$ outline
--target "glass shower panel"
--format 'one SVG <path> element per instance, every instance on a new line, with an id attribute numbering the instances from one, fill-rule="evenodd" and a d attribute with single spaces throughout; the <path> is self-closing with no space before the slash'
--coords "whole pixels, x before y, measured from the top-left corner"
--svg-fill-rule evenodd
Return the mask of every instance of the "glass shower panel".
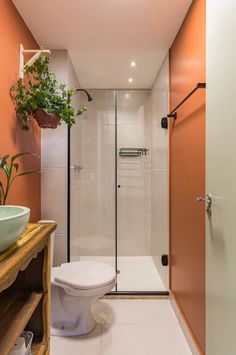
<path id="1" fill-rule="evenodd" d="M 71 129 L 70 146 L 71 173 L 70 194 L 71 203 L 70 224 L 70 260 L 75 261 L 91 259 L 107 262 L 115 266 L 115 160 L 115 92 L 106 90 L 88 90 L 94 101 L 88 102 L 86 96 L 80 95 L 80 104 L 88 107 L 88 111 L 79 118 L 77 124 Z"/>
<path id="2" fill-rule="evenodd" d="M 118 291 L 159 291 L 158 286 L 155 282 L 155 278 L 157 271 L 151 256 L 151 127 L 150 104 L 150 91 L 138 90 L 140 91 L 118 91 L 117 96 L 117 182 L 118 186 L 117 193 L 117 255 L 118 253 L 117 266 L 119 271 L 117 287 Z"/>
<path id="3" fill-rule="evenodd" d="M 115 292 L 166 292 L 160 273 L 168 273 L 161 264 L 162 247 L 161 239 L 169 237 L 161 226 L 161 217 L 165 218 L 165 197 L 167 193 L 165 189 L 167 179 L 160 168 L 159 160 L 161 159 L 159 146 L 156 141 L 156 121 L 153 116 L 153 99 L 149 90 L 88 90 L 94 100 L 88 103 L 86 95 L 80 94 L 78 103 L 88 107 L 88 111 L 79 118 L 77 124 L 71 128 L 70 135 L 70 261 L 89 260 L 96 260 L 108 263 L 117 268 L 117 284 Z"/>

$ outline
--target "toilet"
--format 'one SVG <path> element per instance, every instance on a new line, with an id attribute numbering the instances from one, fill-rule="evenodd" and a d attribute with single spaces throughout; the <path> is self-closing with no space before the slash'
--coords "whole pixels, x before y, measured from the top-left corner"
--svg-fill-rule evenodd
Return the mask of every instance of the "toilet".
<path id="1" fill-rule="evenodd" d="M 95 261 L 90 260 L 86 261 L 81 261 L 62 264 L 60 267 L 52 267 L 51 274 L 51 335 L 58 336 L 73 336 L 86 334 L 92 331 L 96 324 L 91 311 L 92 303 L 110 291 L 116 285 L 116 273 L 114 268 L 108 264 Z M 51 236 L 51 264 L 53 261 L 54 239 L 54 232 Z M 47 221 L 39 221 L 42 223 Z"/>
<path id="2" fill-rule="evenodd" d="M 91 332 L 95 326 L 95 321 L 91 312 L 91 307 L 92 303 L 110 291 L 116 285 L 116 275 L 113 267 L 105 263 L 93 261 L 77 261 L 79 262 L 74 262 L 62 264 L 60 267 L 52 267 L 51 286 L 51 335 L 66 336 L 82 335 Z"/>

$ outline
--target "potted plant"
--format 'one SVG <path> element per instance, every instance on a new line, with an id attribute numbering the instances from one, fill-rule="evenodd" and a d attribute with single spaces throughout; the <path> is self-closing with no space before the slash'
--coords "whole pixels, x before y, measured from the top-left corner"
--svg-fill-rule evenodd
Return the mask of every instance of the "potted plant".
<path id="1" fill-rule="evenodd" d="M 76 90 L 68 88 L 66 84 L 57 81 L 54 73 L 51 73 L 49 69 L 49 59 L 47 55 L 41 54 L 39 58 L 30 66 L 26 66 L 25 69 L 27 80 L 19 79 L 16 84 L 11 87 L 11 94 L 16 106 L 16 110 L 17 116 L 21 123 L 24 130 L 28 130 L 31 118 L 35 118 L 41 128 L 56 128 L 63 120 L 70 127 L 74 124 L 76 117 L 86 111 L 86 107 L 73 108 L 72 103 L 72 97 Z"/>
<path id="2" fill-rule="evenodd" d="M 0 181 L 0 205 L 5 205 L 9 192 L 10 189 L 15 179 L 21 176 L 22 176 L 38 172 L 38 170 L 28 171 L 23 172 L 19 173 L 19 163 L 17 162 L 18 158 L 27 155 L 31 154 L 32 155 L 37 155 L 32 153 L 26 152 L 22 152 L 24 153 L 19 153 L 11 157 L 7 155 L 0 157 L 0 170 L 2 170 L 3 171 L 6 178 L 6 182 L 4 185 L 4 183 Z M 10 162 L 7 161 L 10 159 Z"/>
<path id="3" fill-rule="evenodd" d="M 15 179 L 21 176 L 38 172 L 38 170 L 34 171 L 29 171 L 19 172 L 19 163 L 17 162 L 19 157 L 27 155 L 32 153 L 24 152 L 15 155 L 11 157 L 7 155 L 0 157 L 0 172 L 3 172 L 6 178 L 4 182 L 0 180 L 0 252 L 4 251 L 16 242 L 25 228 L 29 220 L 30 214 L 30 208 L 22 206 L 10 205 L 6 204 L 7 199 L 10 189 L 12 186 Z"/>

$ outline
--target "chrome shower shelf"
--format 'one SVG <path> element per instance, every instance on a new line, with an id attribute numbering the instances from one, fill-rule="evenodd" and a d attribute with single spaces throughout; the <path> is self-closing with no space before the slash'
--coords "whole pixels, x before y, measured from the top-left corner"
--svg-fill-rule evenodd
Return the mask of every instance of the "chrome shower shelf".
<path id="1" fill-rule="evenodd" d="M 119 151 L 119 156 L 124 157 L 136 157 L 144 155 L 146 156 L 149 149 L 145 148 L 120 148 Z"/>

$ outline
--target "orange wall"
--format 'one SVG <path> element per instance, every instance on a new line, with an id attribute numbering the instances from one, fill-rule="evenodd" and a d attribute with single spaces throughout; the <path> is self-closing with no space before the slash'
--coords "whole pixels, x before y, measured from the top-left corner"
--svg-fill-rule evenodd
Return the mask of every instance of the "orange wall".
<path id="1" fill-rule="evenodd" d="M 196 197 L 205 195 L 205 89 L 196 92 L 178 111 L 178 118 L 170 132 L 170 234 L 171 271 L 170 279 L 172 292 L 198 344 L 204 353 L 205 345 L 205 216 L 204 205 L 196 201 Z M 170 50 L 170 104 L 172 109 L 195 87 L 196 83 L 205 81 L 205 0 L 195 0 L 192 4 L 179 32 Z"/>
<path id="2" fill-rule="evenodd" d="M 40 154 L 40 129 L 35 124 L 30 132 L 24 132 L 16 121 L 14 106 L 9 95 L 10 86 L 18 79 L 19 63 L 19 44 L 22 43 L 27 48 L 36 48 L 37 44 L 28 29 L 10 0 L 0 0 L 0 14 L 1 18 L 0 35 L 1 50 L 0 61 L 0 155 L 8 154 L 14 154 L 19 152 L 28 151 Z M 21 177 L 15 182 L 7 203 L 10 204 L 17 204 L 27 206 L 31 208 L 31 220 L 38 220 L 40 217 L 40 174 L 36 174 L 29 176 Z M 40 169 L 40 159 L 25 158 L 21 163 L 22 171 L 25 169 Z"/>

